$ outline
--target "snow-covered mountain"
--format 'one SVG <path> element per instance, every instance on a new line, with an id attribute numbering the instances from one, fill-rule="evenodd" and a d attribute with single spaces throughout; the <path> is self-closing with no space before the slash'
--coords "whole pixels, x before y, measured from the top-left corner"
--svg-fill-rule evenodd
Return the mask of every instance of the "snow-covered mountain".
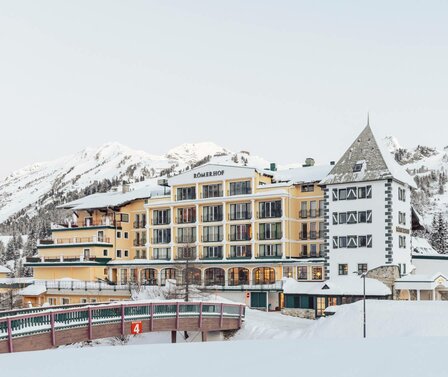
<path id="1" fill-rule="evenodd" d="M 422 215 L 426 224 L 430 224 L 435 213 L 440 212 L 448 214 L 448 147 L 441 150 L 435 148 L 419 145 L 414 148 L 402 148 L 396 138 L 388 136 L 385 140 L 390 152 L 394 155 L 395 159 L 406 168 L 416 181 L 418 188 L 414 196 L 414 204 Z"/>
<path id="2" fill-rule="evenodd" d="M 164 155 L 160 156 L 141 151 L 134 150 L 118 143 L 108 143 L 98 148 L 87 148 L 75 154 L 52 161 L 34 164 L 14 172 L 5 178 L 0 179 L 0 224 L 13 217 L 23 216 L 32 217 L 41 209 L 52 204 L 56 205 L 64 201 L 98 191 L 105 191 L 125 180 L 133 182 L 137 182 L 164 175 L 176 173 L 193 165 L 211 161 L 219 163 L 238 164 L 247 164 L 258 167 L 268 167 L 268 162 L 261 158 L 243 152 L 235 153 L 210 142 L 191 144 L 184 144 L 172 149 Z"/>

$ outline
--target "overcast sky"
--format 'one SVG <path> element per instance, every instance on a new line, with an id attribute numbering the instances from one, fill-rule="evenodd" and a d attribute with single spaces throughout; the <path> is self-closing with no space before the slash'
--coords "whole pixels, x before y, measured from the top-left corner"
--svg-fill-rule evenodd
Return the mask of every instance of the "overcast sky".
<path id="1" fill-rule="evenodd" d="M 395 135 L 403 146 L 426 144 L 442 148 L 448 144 L 448 1 L 288 1 L 284 0 L 166 1 L 95 1 L 34 1 L 0 0 L 0 176 L 34 162 L 49 160 L 78 151 L 87 146 L 98 146 L 112 140 L 155 154 L 162 154 L 174 146 L 187 142 L 212 141 L 234 151 L 246 150 L 278 163 L 297 162 L 311 155 L 321 162 L 337 159 L 365 124 L 367 110 L 371 115 L 371 124 L 380 136 Z"/>

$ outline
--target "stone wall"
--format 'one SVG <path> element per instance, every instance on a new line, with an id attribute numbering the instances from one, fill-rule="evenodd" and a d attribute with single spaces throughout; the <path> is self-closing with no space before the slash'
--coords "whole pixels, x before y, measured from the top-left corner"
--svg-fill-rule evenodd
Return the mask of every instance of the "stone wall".
<path id="1" fill-rule="evenodd" d="M 290 308 L 283 308 L 281 312 L 285 315 L 307 319 L 315 319 L 315 310 L 313 309 Z"/>
<path id="2" fill-rule="evenodd" d="M 390 288 L 393 289 L 395 281 L 400 278 L 400 275 L 398 266 L 381 266 L 367 272 L 366 277 L 375 279 L 380 281 L 386 285 Z"/>

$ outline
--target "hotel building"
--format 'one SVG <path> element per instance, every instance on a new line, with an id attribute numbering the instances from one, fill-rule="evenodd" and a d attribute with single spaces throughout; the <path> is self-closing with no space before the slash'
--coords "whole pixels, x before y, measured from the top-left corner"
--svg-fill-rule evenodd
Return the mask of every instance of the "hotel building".
<path id="1" fill-rule="evenodd" d="M 51 239 L 41 241 L 38 247 L 38 256 L 28 259 L 27 265 L 33 267 L 35 280 L 41 282 L 41 289 L 32 288 L 23 292 L 24 301 L 36 305 L 46 302 L 61 304 L 130 298 L 130 285 L 165 285 L 168 279 L 179 282 L 184 279 L 185 259 L 189 261 L 189 277 L 192 283 L 204 289 L 247 304 L 251 306 L 275 309 L 283 306 L 282 279 L 287 276 L 301 281 L 325 281 L 323 246 L 324 222 L 324 193 L 318 184 L 327 174 L 332 166 L 307 166 L 280 172 L 274 170 L 262 170 L 248 167 L 207 164 L 159 182 L 163 185 L 131 191 L 126 186 L 119 192 L 96 194 L 61 206 L 73 210 L 73 220 L 65 224 L 53 226 Z"/>

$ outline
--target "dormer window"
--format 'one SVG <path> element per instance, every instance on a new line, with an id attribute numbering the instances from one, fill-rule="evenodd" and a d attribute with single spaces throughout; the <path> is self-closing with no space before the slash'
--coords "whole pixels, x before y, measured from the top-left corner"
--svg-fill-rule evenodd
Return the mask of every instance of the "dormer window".
<path id="1" fill-rule="evenodd" d="M 360 172 L 362 170 L 363 166 L 363 162 L 358 162 L 354 165 L 353 170 L 353 172 Z"/>

